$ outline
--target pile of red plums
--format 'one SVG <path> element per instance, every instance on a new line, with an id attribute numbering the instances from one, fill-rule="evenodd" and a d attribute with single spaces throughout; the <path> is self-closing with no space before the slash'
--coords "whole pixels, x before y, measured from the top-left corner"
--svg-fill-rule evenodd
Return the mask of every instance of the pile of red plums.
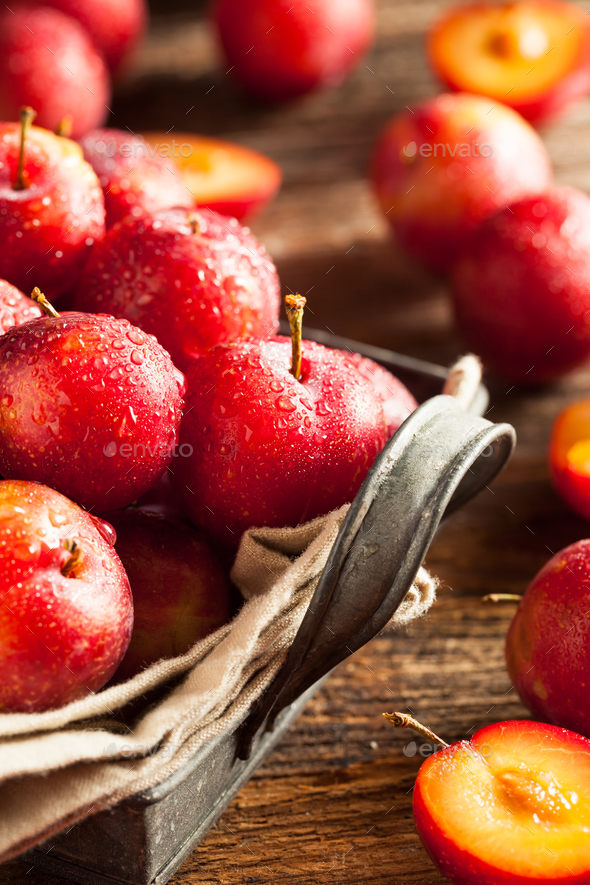
<path id="1" fill-rule="evenodd" d="M 129 63 L 146 29 L 148 15 L 145 0 L 38 0 L 34 2 L 16 0 L 0 12 L 0 119 L 8 120 L 15 119 L 22 104 L 32 104 L 38 110 L 38 124 L 53 131 L 64 126 L 76 139 L 103 123 L 111 111 L 111 76 L 119 77 Z"/>
<path id="2" fill-rule="evenodd" d="M 245 146 L 176 129 L 137 135 L 127 126 L 125 131 L 101 128 L 112 113 L 111 82 L 133 72 L 133 60 L 147 25 L 148 12 L 145 0 L 16 0 L 0 12 L 0 119 L 16 120 L 20 106 L 35 107 L 38 126 L 78 139 L 104 190 L 107 227 L 129 215 L 136 217 L 166 208 L 204 206 L 239 219 L 250 218 L 275 197 L 283 176 L 279 167 L 269 158 Z M 281 102 L 340 84 L 360 63 L 373 40 L 375 19 L 374 0 L 315 0 L 312 10 L 303 0 L 216 0 L 210 7 L 211 28 L 217 32 L 220 50 L 228 57 L 220 66 L 246 93 L 260 101 Z M 75 224 L 73 238 L 85 232 Z"/>
<path id="3" fill-rule="evenodd" d="M 579 7 L 557 0 L 529 0 L 515 4 L 484 1 L 450 10 L 431 32 L 428 49 L 436 71 L 453 90 L 397 115 L 384 130 L 375 149 L 371 172 L 376 195 L 401 247 L 429 269 L 449 275 L 457 324 L 466 343 L 494 371 L 514 384 L 533 385 L 551 381 L 590 359 L 590 198 L 580 190 L 552 184 L 552 171 L 546 148 L 529 121 L 542 124 L 590 88 L 590 24 Z"/>
<path id="4" fill-rule="evenodd" d="M 286 297 L 292 339 L 277 336 L 280 302 L 278 273 L 266 251 L 238 220 L 196 207 L 179 192 L 157 183 L 150 162 L 138 163 L 128 189 L 145 195 L 143 176 L 150 181 L 152 203 L 136 216 L 114 200 L 108 204 L 114 223 L 105 231 L 105 199 L 97 175 L 76 142 L 32 125 L 33 111 L 24 107 L 20 123 L 0 123 L 0 399 L 0 560 L 2 564 L 0 619 L 0 711 L 37 711 L 53 708 L 98 690 L 110 679 L 126 679 L 160 658 L 179 654 L 232 616 L 227 566 L 245 530 L 257 526 L 294 526 L 351 502 L 385 442 L 417 404 L 399 380 L 368 359 L 302 339 L 303 297 Z"/>

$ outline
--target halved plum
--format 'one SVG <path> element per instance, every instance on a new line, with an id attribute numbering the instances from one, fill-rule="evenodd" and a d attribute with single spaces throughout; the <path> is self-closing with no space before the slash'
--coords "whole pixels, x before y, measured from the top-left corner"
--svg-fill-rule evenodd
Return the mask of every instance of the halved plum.
<path id="1" fill-rule="evenodd" d="M 440 871 L 456 885 L 518 885 L 539 883 L 588 885 L 590 879 L 590 740 L 566 729 L 531 721 L 508 721 L 490 725 L 476 732 L 471 741 L 461 741 L 435 753 L 422 764 L 416 781 L 413 803 L 416 828 L 427 850 Z"/>
<path id="2" fill-rule="evenodd" d="M 237 143 L 188 133 L 175 133 L 172 145 L 170 136 L 164 133 L 148 132 L 144 137 L 150 146 L 167 156 L 172 156 L 183 173 L 185 184 L 194 197 L 197 206 L 207 207 L 216 212 L 235 217 L 239 220 L 250 219 L 261 212 L 276 196 L 282 181 L 282 172 L 279 166 L 267 156 Z"/>
<path id="3" fill-rule="evenodd" d="M 531 122 L 542 123 L 559 114 L 573 102 L 586 94 L 590 88 L 590 24 L 582 9 L 573 4 L 559 0 L 522 0 L 522 2 L 478 2 L 451 8 L 433 28 L 428 38 L 428 52 L 432 66 L 446 85 L 455 90 L 487 95 L 511 106 Z"/>

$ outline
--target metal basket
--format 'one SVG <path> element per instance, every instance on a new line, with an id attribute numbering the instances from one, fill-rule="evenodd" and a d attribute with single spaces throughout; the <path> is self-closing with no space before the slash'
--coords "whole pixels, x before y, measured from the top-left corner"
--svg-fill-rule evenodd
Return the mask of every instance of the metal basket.
<path id="1" fill-rule="evenodd" d="M 375 462 L 346 517 L 283 669 L 238 726 L 210 741 L 172 775 L 155 786 L 85 820 L 68 832 L 52 838 L 50 854 L 41 846 L 27 853 L 33 864 L 83 885 L 164 885 L 213 824 L 305 706 L 321 682 L 337 664 L 366 643 L 382 629 L 402 601 L 415 576 L 443 516 L 457 509 L 490 483 L 507 461 L 516 440 L 512 426 L 492 423 L 481 417 L 488 404 L 487 390 L 481 385 L 468 412 L 463 411 L 452 397 L 439 395 L 449 371 L 433 364 L 309 329 L 304 336 L 333 347 L 359 352 L 394 372 L 422 404 L 394 435 Z"/>

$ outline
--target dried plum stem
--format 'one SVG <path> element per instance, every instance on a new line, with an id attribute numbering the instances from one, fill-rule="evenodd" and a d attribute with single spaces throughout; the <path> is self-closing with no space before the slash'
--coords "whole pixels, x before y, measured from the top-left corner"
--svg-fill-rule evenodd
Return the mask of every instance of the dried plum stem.
<path id="1" fill-rule="evenodd" d="M 193 235 L 199 235 L 200 231 L 199 219 L 196 213 L 192 212 L 187 215 L 187 222 L 191 228 Z"/>
<path id="2" fill-rule="evenodd" d="M 302 323 L 304 308 L 306 304 L 306 298 L 298 294 L 293 295 L 287 295 L 285 298 L 285 307 L 290 326 L 292 343 L 292 363 L 290 371 L 297 381 L 300 379 L 301 369 L 301 355 Z"/>
<path id="3" fill-rule="evenodd" d="M 64 547 L 72 554 L 61 569 L 61 574 L 67 578 L 76 576 L 71 573 L 82 563 L 83 557 L 83 553 L 78 541 L 75 539 L 66 539 L 64 542 Z"/>
<path id="4" fill-rule="evenodd" d="M 517 594 L 501 593 L 493 593 L 487 595 L 482 598 L 482 602 L 487 603 L 498 603 L 502 602 L 511 603 L 520 603 L 523 597 Z"/>
<path id="5" fill-rule="evenodd" d="M 67 114 L 61 120 L 58 125 L 56 129 L 56 135 L 63 137 L 70 138 L 72 132 L 73 124 L 73 119 L 71 115 Z"/>
<path id="6" fill-rule="evenodd" d="M 60 315 L 53 307 L 38 287 L 35 287 L 31 294 L 31 299 L 37 302 L 47 316 L 56 318 L 60 316 Z"/>
<path id="7" fill-rule="evenodd" d="M 31 125 L 36 115 L 34 109 L 28 106 L 25 106 L 20 109 L 19 115 L 21 126 L 20 147 L 18 168 L 16 182 L 13 189 L 18 190 L 24 190 L 27 186 L 24 179 L 24 157 L 26 136 Z"/>
<path id="8" fill-rule="evenodd" d="M 435 733 L 412 717 L 406 714 L 398 712 L 391 713 L 382 713 L 383 717 L 397 727 L 413 729 L 423 737 L 431 741 L 444 747 L 448 747 L 450 745 L 438 737 Z"/>

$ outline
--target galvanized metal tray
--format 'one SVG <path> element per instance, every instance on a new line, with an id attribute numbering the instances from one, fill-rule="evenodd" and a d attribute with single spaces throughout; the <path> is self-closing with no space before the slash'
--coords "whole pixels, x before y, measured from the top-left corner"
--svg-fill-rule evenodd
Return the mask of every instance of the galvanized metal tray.
<path id="1" fill-rule="evenodd" d="M 443 516 L 458 508 L 485 487 L 503 467 L 516 441 L 511 425 L 494 424 L 481 417 L 488 404 L 487 390 L 481 385 L 468 412 L 462 411 L 452 397 L 439 395 L 449 371 L 442 367 L 307 328 L 304 336 L 331 346 L 362 353 L 393 371 L 422 403 L 392 438 L 377 459 L 349 511 L 284 666 L 266 692 L 237 728 L 220 736 L 201 749 L 174 774 L 155 787 L 131 797 L 111 809 L 99 813 L 27 854 L 33 864 L 84 885 L 163 885 L 194 848 L 304 707 L 307 701 L 332 668 L 379 632 L 399 606 L 412 582 Z"/>

